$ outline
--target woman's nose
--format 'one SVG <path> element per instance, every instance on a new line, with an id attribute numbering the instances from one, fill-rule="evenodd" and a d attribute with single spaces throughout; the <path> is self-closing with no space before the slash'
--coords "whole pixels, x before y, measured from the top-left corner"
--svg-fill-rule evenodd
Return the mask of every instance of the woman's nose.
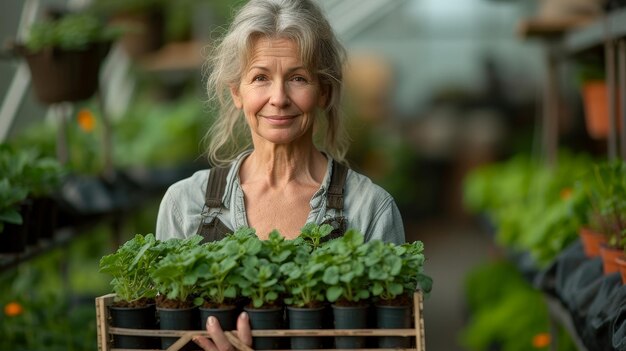
<path id="1" fill-rule="evenodd" d="M 279 107 L 283 107 L 289 104 L 290 100 L 287 93 L 285 85 L 281 83 L 276 83 L 272 85 L 270 100 L 271 105 Z"/>

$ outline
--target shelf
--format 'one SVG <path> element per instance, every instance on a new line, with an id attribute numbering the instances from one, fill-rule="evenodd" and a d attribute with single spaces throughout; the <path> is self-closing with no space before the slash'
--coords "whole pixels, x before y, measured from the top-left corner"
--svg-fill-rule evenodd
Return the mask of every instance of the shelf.
<path id="1" fill-rule="evenodd" d="M 169 43 L 156 52 L 144 55 L 139 60 L 139 64 L 142 69 L 153 72 L 182 71 L 197 70 L 201 68 L 204 61 L 203 52 L 204 44 L 196 41 L 190 41 L 186 42 L 177 42 Z"/>
<path id="2" fill-rule="evenodd" d="M 587 26 L 573 30 L 564 36 L 564 49 L 568 54 L 573 55 L 601 47 L 608 38 L 615 40 L 617 39 L 626 38 L 626 9 L 620 9 L 610 13 L 606 18 L 598 20 Z"/>
<path id="3" fill-rule="evenodd" d="M 568 32 L 576 28 L 584 27 L 590 23 L 588 20 L 574 19 L 566 19 L 554 20 L 538 18 L 531 18 L 521 21 L 518 25 L 517 32 L 519 36 L 525 39 L 537 38 L 548 39 L 558 39 Z"/>

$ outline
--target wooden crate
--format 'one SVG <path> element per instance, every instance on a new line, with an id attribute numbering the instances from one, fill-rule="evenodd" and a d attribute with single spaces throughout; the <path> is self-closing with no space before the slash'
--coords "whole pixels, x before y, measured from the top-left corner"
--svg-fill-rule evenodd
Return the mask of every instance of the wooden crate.
<path id="1" fill-rule="evenodd" d="M 344 329 L 340 330 L 332 329 L 298 330 L 289 329 L 273 330 L 252 330 L 252 337 L 279 337 L 316 336 L 320 337 L 339 336 L 392 336 L 415 337 L 415 348 L 401 349 L 388 349 L 378 348 L 369 350 L 402 350 L 425 351 L 424 323 L 423 316 L 423 294 L 418 290 L 414 294 L 414 328 L 406 329 Z M 177 351 L 195 336 L 209 336 L 205 331 L 197 330 L 158 330 L 134 329 L 113 327 L 109 325 L 108 306 L 112 304 L 115 296 L 113 293 L 99 297 L 95 300 L 96 306 L 98 345 L 98 351 L 127 351 L 123 349 L 111 348 L 111 335 L 145 336 L 152 337 L 180 337 L 177 341 L 166 350 L 169 351 Z M 239 350 L 253 350 L 240 343 L 236 336 L 236 331 L 226 333 L 232 344 Z"/>

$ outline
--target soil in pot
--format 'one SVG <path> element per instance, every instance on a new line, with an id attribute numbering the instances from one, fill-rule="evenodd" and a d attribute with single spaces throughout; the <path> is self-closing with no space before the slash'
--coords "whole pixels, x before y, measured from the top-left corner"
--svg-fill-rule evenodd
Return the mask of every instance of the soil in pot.
<path id="1" fill-rule="evenodd" d="M 237 315 L 236 306 L 232 305 L 228 306 L 212 307 L 207 307 L 203 306 L 199 307 L 200 315 L 200 325 L 202 326 L 206 325 L 206 322 L 209 316 L 213 316 L 216 317 L 223 331 L 227 331 L 236 330 L 236 321 Z"/>
<path id="2" fill-rule="evenodd" d="M 289 325 L 289 329 L 323 329 L 323 322 L 325 314 L 325 307 L 307 308 L 290 307 L 287 307 Z M 323 348 L 323 338 L 317 337 L 293 337 L 290 339 L 291 349 L 318 349 Z"/>
<path id="3" fill-rule="evenodd" d="M 411 328 L 411 323 L 412 307 L 409 299 L 403 299 L 402 303 L 396 304 L 386 304 L 380 303 L 375 306 L 376 314 L 376 327 L 382 329 L 404 329 Z M 382 348 L 406 348 L 410 347 L 411 339 L 407 337 L 384 336 L 378 338 L 378 346 Z"/>
<path id="4" fill-rule="evenodd" d="M 154 302 L 148 304 L 144 303 L 137 306 L 131 306 L 127 304 L 121 304 L 109 306 L 109 314 L 111 318 L 111 326 L 116 327 L 138 329 L 157 329 L 156 309 Z M 114 335 L 113 342 L 113 347 L 127 349 L 155 349 L 161 346 L 159 338 L 140 336 Z"/>
<path id="5" fill-rule="evenodd" d="M 332 306 L 335 329 L 363 329 L 367 328 L 369 305 L 346 306 L 342 305 L 334 304 Z M 339 349 L 360 349 L 364 347 L 366 341 L 365 337 L 349 337 L 339 336 L 335 338 L 335 346 Z"/>
<path id="6" fill-rule="evenodd" d="M 600 245 L 606 242 L 605 236 L 599 233 L 595 232 L 590 229 L 586 227 L 581 227 L 579 230 L 579 234 L 585 255 L 590 258 L 599 257 L 600 255 Z"/>
<path id="7" fill-rule="evenodd" d="M 270 329 L 283 329 L 284 321 L 284 309 L 281 307 L 276 307 L 261 309 L 257 309 L 248 307 L 244 307 L 244 312 L 245 310 L 248 314 L 252 330 L 253 329 L 265 330 Z M 253 337 L 253 349 L 258 350 L 272 350 L 285 348 L 285 338 L 275 337 Z"/>

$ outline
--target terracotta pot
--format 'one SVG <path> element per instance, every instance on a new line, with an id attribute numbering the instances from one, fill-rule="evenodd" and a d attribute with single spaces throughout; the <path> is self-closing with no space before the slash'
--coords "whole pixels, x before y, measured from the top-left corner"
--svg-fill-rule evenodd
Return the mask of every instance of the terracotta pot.
<path id="1" fill-rule="evenodd" d="M 615 262 L 618 267 L 618 271 L 620 272 L 622 280 L 622 284 L 625 285 L 626 285 L 626 257 L 622 256 L 623 257 L 617 257 L 615 260 Z"/>
<path id="2" fill-rule="evenodd" d="M 591 81 L 585 82 L 582 88 L 582 93 L 585 115 L 586 128 L 591 138 L 596 139 L 603 139 L 607 137 L 609 129 L 609 105 L 607 84 L 606 81 L 600 80 Z M 618 106 L 618 111 L 617 116 L 620 115 Z"/>
<path id="3" fill-rule="evenodd" d="M 579 230 L 579 236 L 580 236 L 584 251 L 587 257 L 592 258 L 600 256 L 600 245 L 606 242 L 605 236 L 599 233 L 595 232 L 590 229 L 586 227 L 580 227 Z"/>
<path id="4" fill-rule="evenodd" d="M 618 272 L 618 267 L 615 261 L 615 259 L 619 257 L 624 258 L 624 253 L 623 249 L 619 248 L 614 248 L 610 247 L 603 243 L 600 248 L 600 252 L 603 264 L 603 271 L 605 275 L 607 275 Z"/>

